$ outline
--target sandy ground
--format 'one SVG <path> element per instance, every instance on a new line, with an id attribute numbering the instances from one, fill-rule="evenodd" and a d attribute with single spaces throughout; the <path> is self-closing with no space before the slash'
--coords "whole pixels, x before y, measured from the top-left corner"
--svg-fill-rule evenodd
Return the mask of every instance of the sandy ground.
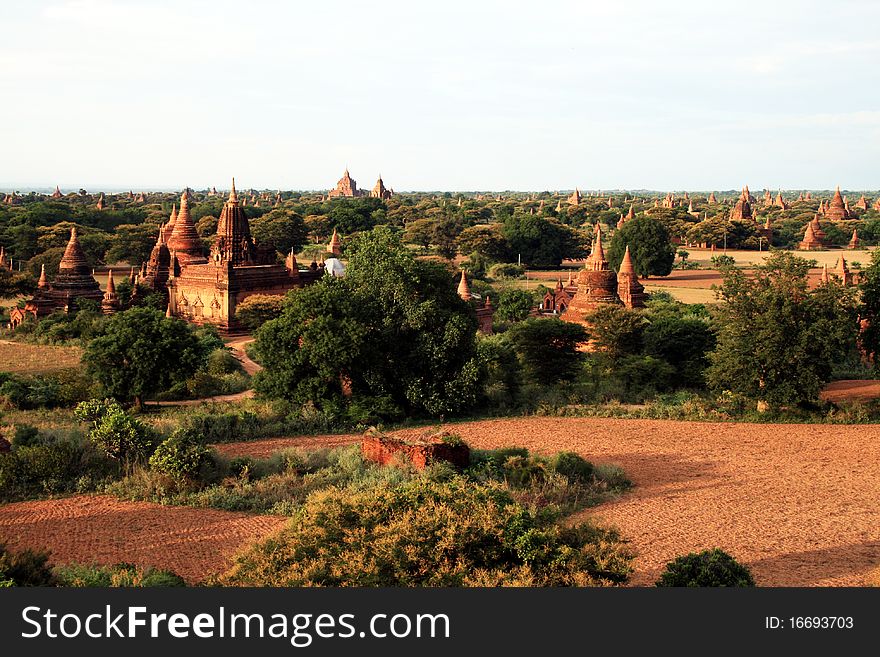
<path id="1" fill-rule="evenodd" d="M 637 486 L 619 499 L 581 513 L 618 527 L 637 552 L 633 585 L 651 585 L 665 563 L 681 553 L 719 546 L 751 566 L 760 586 L 864 586 L 870 570 L 880 565 L 880 427 L 874 425 L 846 426 L 824 425 L 765 425 L 581 418 L 531 418 L 474 422 L 448 426 L 473 446 L 482 449 L 514 444 L 543 452 L 572 449 L 594 462 L 619 464 Z M 263 455 L 270 451 L 293 446 L 338 445 L 347 439 L 341 435 L 223 445 L 224 453 Z M 419 434 L 418 429 L 401 432 L 401 436 Z"/>
<path id="2" fill-rule="evenodd" d="M 230 559 L 238 550 L 280 528 L 288 519 L 283 517 L 250 515 L 216 510 L 165 506 L 149 503 L 120 501 L 108 496 L 75 496 L 63 499 L 17 503 L 0 506 L 0 541 L 15 549 L 50 549 L 52 563 L 71 562 L 109 564 L 124 562 L 171 569 L 193 584 L 232 565 Z"/>

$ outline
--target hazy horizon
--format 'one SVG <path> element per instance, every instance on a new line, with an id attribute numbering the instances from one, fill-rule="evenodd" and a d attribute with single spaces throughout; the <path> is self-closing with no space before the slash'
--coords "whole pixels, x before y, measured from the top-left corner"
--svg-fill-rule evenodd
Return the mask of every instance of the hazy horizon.
<path id="1" fill-rule="evenodd" d="M 120 0 L 38 0 L 4 3 L 4 39 L 0 46 L 0 84 L 11 92 L 0 110 L 4 156 L 0 162 L 0 188 L 113 191 L 227 187 L 231 175 L 245 188 L 322 191 L 333 187 L 347 165 L 360 188 L 371 189 L 379 174 L 394 190 L 665 190 L 814 189 L 872 190 L 880 185 L 872 172 L 880 145 L 880 96 L 875 73 L 880 45 L 870 26 L 878 24 L 880 2 L 701 3 L 689 0 L 666 3 L 547 2 L 521 6 L 498 2 L 448 2 L 432 5 L 401 2 L 309 4 Z"/>

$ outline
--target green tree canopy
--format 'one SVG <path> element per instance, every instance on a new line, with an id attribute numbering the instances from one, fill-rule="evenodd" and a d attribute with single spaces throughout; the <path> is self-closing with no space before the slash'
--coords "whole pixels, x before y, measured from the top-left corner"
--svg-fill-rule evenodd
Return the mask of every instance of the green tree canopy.
<path id="1" fill-rule="evenodd" d="M 614 234 L 607 252 L 609 263 L 615 270 L 619 269 L 626 248 L 628 245 L 636 274 L 641 277 L 650 276 L 667 276 L 671 272 L 675 257 L 675 249 L 670 240 L 669 232 L 660 220 L 648 215 L 639 215 L 625 223 Z"/>
<path id="2" fill-rule="evenodd" d="M 582 366 L 582 355 L 578 350 L 578 345 L 586 340 L 585 329 L 579 324 L 563 321 L 557 318 L 532 318 L 514 325 L 504 334 L 513 345 L 525 374 L 535 382 L 552 382 L 574 379 Z"/>
<path id="3" fill-rule="evenodd" d="M 866 354 L 873 357 L 876 364 L 880 358 L 880 249 L 875 249 L 872 255 L 871 265 L 861 271 L 862 276 L 860 285 L 862 296 L 862 306 L 860 310 L 861 317 L 867 322 L 862 335 L 862 346 Z"/>
<path id="4" fill-rule="evenodd" d="M 855 289 L 846 287 L 835 281 L 809 291 L 807 281 L 810 262 L 785 252 L 775 252 L 750 275 L 738 269 L 723 269 L 724 282 L 719 291 L 723 304 L 720 309 L 717 347 L 710 355 L 711 364 L 706 373 L 709 386 L 719 392 L 727 390 L 758 402 L 760 409 L 816 401 L 824 383 L 830 380 L 833 365 L 851 356 L 855 349 L 858 331 Z"/>
<path id="5" fill-rule="evenodd" d="M 133 400 L 141 406 L 145 397 L 170 387 L 175 383 L 186 380 L 205 362 L 206 356 L 192 326 L 180 320 L 166 317 L 153 308 L 137 307 L 112 316 L 99 336 L 90 341 L 83 355 L 83 359 L 87 372 L 99 382 L 107 394 L 121 401 Z"/>
<path id="6" fill-rule="evenodd" d="M 549 217 L 518 213 L 506 216 L 502 228 L 502 234 L 510 245 L 512 257 L 520 256 L 523 262 L 533 267 L 555 267 L 560 265 L 563 259 L 582 258 L 586 252 L 584 244 L 587 237 L 575 229 Z"/>
<path id="7" fill-rule="evenodd" d="M 255 348 L 265 369 L 255 377 L 255 388 L 266 396 L 311 403 L 328 410 L 336 408 L 368 418 L 396 417 L 405 412 L 435 415 L 458 412 L 475 401 L 481 376 L 476 355 L 476 318 L 472 307 L 457 296 L 454 282 L 447 269 L 438 263 L 416 259 L 391 228 L 381 227 L 351 240 L 345 278 L 327 277 L 287 298 L 281 316 L 263 325 L 256 334 Z"/>
<path id="8" fill-rule="evenodd" d="M 293 211 L 278 208 L 250 221 L 251 233 L 258 244 L 269 244 L 282 253 L 287 254 L 292 249 L 297 253 L 307 241 L 307 231 L 302 217 Z"/>

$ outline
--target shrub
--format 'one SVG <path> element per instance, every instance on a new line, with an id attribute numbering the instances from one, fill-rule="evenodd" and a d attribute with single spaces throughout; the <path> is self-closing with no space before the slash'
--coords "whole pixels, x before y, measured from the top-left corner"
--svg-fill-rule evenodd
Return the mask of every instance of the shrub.
<path id="1" fill-rule="evenodd" d="M 552 470 L 565 477 L 572 483 L 588 483 L 594 478 L 594 466 L 577 454 L 573 452 L 562 451 L 555 454 L 549 461 L 549 465 Z"/>
<path id="2" fill-rule="evenodd" d="M 265 435 L 266 429 L 257 414 L 251 411 L 241 411 L 237 412 L 215 413 L 200 413 L 187 416 L 182 427 L 200 437 L 201 441 L 205 443 L 217 443 L 251 439 Z"/>
<path id="3" fill-rule="evenodd" d="M 75 416 L 82 421 L 90 422 L 89 439 L 110 458 L 120 461 L 140 460 L 149 456 L 155 447 L 156 437 L 151 428 L 136 418 L 131 416 L 114 400 L 90 400 L 79 404 L 74 411 Z"/>
<path id="4" fill-rule="evenodd" d="M 168 438 L 159 444 L 149 460 L 150 468 L 158 472 L 180 479 L 195 479 L 201 470 L 210 460 L 210 451 L 196 439 L 191 432 L 177 430 Z"/>
<path id="5" fill-rule="evenodd" d="M 15 430 L 12 442 L 13 448 L 32 446 L 40 443 L 40 432 L 36 427 L 26 424 L 15 425 Z"/>
<path id="6" fill-rule="evenodd" d="M 211 352 L 208 358 L 207 365 L 207 373 L 217 376 L 242 371 L 242 366 L 239 360 L 227 348 L 222 349 L 216 349 Z"/>
<path id="7" fill-rule="evenodd" d="M 490 267 L 488 271 L 489 278 L 496 279 L 518 279 L 523 277 L 525 270 L 521 265 L 510 263 L 498 263 Z"/>
<path id="8" fill-rule="evenodd" d="M 0 454 L 0 501 L 9 501 L 42 495 L 92 489 L 96 484 L 114 474 L 113 463 L 95 453 L 93 449 L 67 440 L 60 440 L 45 443 L 17 447 L 9 453 Z"/>
<path id="9" fill-rule="evenodd" d="M 740 564 L 730 555 L 716 548 L 679 557 L 667 564 L 656 584 L 659 587 L 749 587 L 756 585 L 748 568 Z"/>
<path id="10" fill-rule="evenodd" d="M 59 586 L 74 587 L 181 587 L 186 585 L 183 579 L 171 571 L 148 567 L 144 568 L 130 564 L 123 563 L 110 566 L 75 564 L 70 564 L 54 567 L 54 573 Z"/>
<path id="11" fill-rule="evenodd" d="M 521 506 L 499 484 L 477 484 L 461 476 L 453 476 L 442 482 L 419 477 L 395 487 L 363 491 L 347 491 L 331 488 L 313 493 L 287 529 L 240 555 L 232 569 L 218 579 L 227 585 L 316 586 L 606 586 L 624 582 L 631 570 L 631 557 L 614 531 L 587 524 L 565 527 L 558 525 L 554 513 L 534 513 Z"/>
<path id="12" fill-rule="evenodd" d="M 47 564 L 49 556 L 48 552 L 39 552 L 28 549 L 18 552 L 10 552 L 4 544 L 0 542 L 0 587 L 17 586 L 33 587 L 38 586 L 52 586 L 55 582 L 55 578 Z"/>

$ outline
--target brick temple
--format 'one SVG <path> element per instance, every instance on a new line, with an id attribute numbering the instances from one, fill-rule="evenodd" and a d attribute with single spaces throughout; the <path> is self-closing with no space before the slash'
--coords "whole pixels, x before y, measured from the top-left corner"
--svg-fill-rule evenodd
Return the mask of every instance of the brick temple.
<path id="1" fill-rule="evenodd" d="M 203 246 L 194 231 L 190 232 L 191 220 L 188 209 L 187 193 L 184 192 L 171 236 L 166 245 L 170 253 L 170 262 L 167 286 L 169 299 L 168 314 L 199 324 L 209 323 L 215 325 L 224 332 L 238 330 L 235 313 L 238 304 L 251 295 L 284 295 L 290 290 L 314 282 L 324 274 L 324 268 L 315 264 L 306 271 L 299 271 L 295 258 L 289 256 L 285 265 L 278 263 L 275 248 L 269 245 L 257 245 L 252 238 L 248 220 L 240 204 L 233 181 L 231 192 L 221 211 L 215 239 L 208 259 L 203 254 Z"/>
<path id="2" fill-rule="evenodd" d="M 30 317 L 40 319 L 58 310 L 66 313 L 76 310 L 78 300 L 84 299 L 101 302 L 104 296 L 81 247 L 75 226 L 73 228 L 56 276 L 50 283 L 43 265 L 35 296 L 26 302 L 24 308 L 13 308 L 10 312 L 10 324 L 14 328 Z"/>

